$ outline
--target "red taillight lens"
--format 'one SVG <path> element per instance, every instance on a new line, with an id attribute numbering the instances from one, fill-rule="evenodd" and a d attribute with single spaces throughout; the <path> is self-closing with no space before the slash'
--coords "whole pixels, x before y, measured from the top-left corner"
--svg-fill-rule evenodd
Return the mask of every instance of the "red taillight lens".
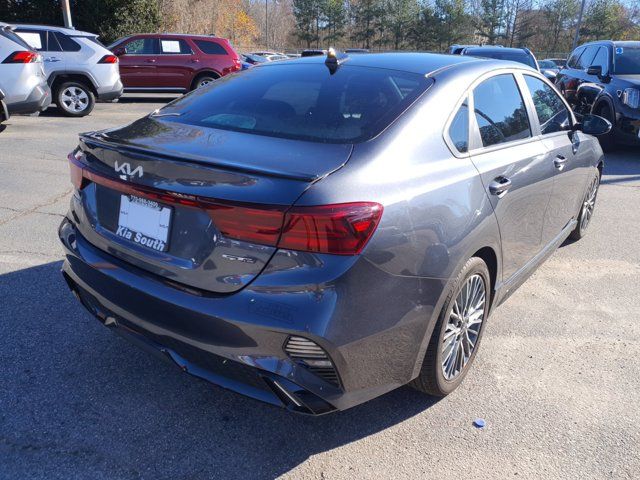
<path id="1" fill-rule="evenodd" d="M 277 247 L 286 249 L 346 255 L 352 255 L 360 253 L 376 229 L 382 215 L 383 209 L 382 205 L 371 202 L 358 202 L 352 203 L 307 207 L 294 207 L 287 212 L 281 238 Z"/>
<path id="2" fill-rule="evenodd" d="M 355 255 L 360 253 L 375 231 L 380 221 L 383 211 L 382 205 L 372 202 L 359 202 L 317 206 L 307 206 L 293 207 L 234 203 L 155 189 L 121 180 L 104 176 L 84 167 L 83 162 L 78 158 L 84 155 L 80 150 L 69 155 L 70 174 L 72 183 L 76 189 L 83 189 L 88 183 L 93 182 L 123 193 L 139 196 L 166 203 L 201 209 L 207 211 L 216 227 L 224 236 L 233 239 L 291 250 L 344 255 Z"/>
<path id="3" fill-rule="evenodd" d="M 68 157 L 70 173 L 71 182 L 76 189 L 81 189 L 84 187 L 85 183 L 83 168 L 79 160 L 77 160 L 75 156 L 77 154 L 72 152 Z"/>
<path id="4" fill-rule="evenodd" d="M 36 62 L 38 58 L 38 54 L 34 52 L 28 51 L 16 51 L 9 55 L 3 62 L 4 64 L 31 63 Z"/>
<path id="5" fill-rule="evenodd" d="M 113 55 L 106 55 L 100 59 L 98 63 L 101 64 L 115 64 L 119 61 L 117 56 Z"/>

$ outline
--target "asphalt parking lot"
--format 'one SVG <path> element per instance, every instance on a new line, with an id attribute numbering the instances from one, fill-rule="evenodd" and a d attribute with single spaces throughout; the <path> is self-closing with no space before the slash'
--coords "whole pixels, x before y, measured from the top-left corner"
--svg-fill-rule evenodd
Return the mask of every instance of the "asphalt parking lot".
<path id="1" fill-rule="evenodd" d="M 65 155 L 75 146 L 78 132 L 125 124 L 162 105 L 166 98 L 136 97 L 113 104 L 98 104 L 92 115 L 83 119 L 67 119 L 50 110 L 39 117 L 13 117 L 0 136 L 0 478 L 111 478 L 192 479 L 199 478 L 420 478 L 424 479 L 521 478 L 638 478 L 640 459 L 640 150 L 624 150 L 607 156 L 604 177 L 590 234 L 580 242 L 562 246 L 509 301 L 493 313 L 474 367 L 461 387 L 448 397 L 437 402 L 405 387 L 348 411 L 317 418 L 302 417 L 214 387 L 178 371 L 108 332 L 76 303 L 59 274 L 62 256 L 56 233 L 71 191 Z M 482 431 L 471 424 L 479 416 L 487 421 Z"/>

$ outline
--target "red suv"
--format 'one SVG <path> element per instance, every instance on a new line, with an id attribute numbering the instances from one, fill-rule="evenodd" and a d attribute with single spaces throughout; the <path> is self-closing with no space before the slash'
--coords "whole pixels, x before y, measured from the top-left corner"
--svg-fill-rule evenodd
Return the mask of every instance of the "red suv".
<path id="1" fill-rule="evenodd" d="M 125 91 L 170 92 L 183 92 L 195 89 L 223 76 L 241 69 L 240 57 L 233 49 L 227 39 L 203 35 L 159 34 L 141 34 L 121 38 L 108 47 L 119 59 L 120 73 Z"/>

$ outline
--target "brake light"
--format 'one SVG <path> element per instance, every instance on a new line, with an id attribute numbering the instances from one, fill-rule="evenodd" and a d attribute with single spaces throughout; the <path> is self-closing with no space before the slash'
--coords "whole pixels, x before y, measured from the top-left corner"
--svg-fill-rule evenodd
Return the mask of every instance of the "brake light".
<path id="1" fill-rule="evenodd" d="M 370 202 L 351 203 L 306 207 L 294 207 L 287 212 L 281 238 L 278 244 L 278 248 L 345 255 L 352 255 L 360 253 L 369 240 L 377 227 L 383 212 L 383 208 L 381 204 Z"/>
<path id="2" fill-rule="evenodd" d="M 358 202 L 316 206 L 302 206 L 289 208 L 285 206 L 236 203 L 162 190 L 104 176 L 86 167 L 81 160 L 83 153 L 78 151 L 69 155 L 71 181 L 76 189 L 81 189 L 91 181 L 122 193 L 134 195 L 165 203 L 197 208 L 207 211 L 218 230 L 226 237 L 233 239 L 291 250 L 342 255 L 355 255 L 360 253 L 376 230 L 383 212 L 383 206 L 373 202 Z"/>
<path id="3" fill-rule="evenodd" d="M 105 55 L 97 62 L 100 64 L 115 64 L 119 61 L 117 56 L 113 55 Z"/>
<path id="4" fill-rule="evenodd" d="M 37 62 L 39 56 L 37 53 L 30 51 L 16 51 L 9 55 L 2 63 L 7 64 L 20 64 L 33 63 Z"/>

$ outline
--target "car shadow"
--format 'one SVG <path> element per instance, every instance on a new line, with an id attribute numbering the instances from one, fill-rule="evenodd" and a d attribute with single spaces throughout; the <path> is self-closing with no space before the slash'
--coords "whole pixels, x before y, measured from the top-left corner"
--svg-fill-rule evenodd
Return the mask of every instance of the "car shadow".
<path id="1" fill-rule="evenodd" d="M 12 478 L 24 478 L 34 471 L 55 471 L 69 477 L 87 477 L 99 472 L 111 478 L 165 477 L 174 478 L 274 478 L 291 471 L 311 456 L 363 438 L 399 424 L 433 406 L 438 400 L 404 387 L 358 407 L 320 417 L 302 416 L 246 398 L 186 375 L 112 334 L 86 312 L 70 294 L 60 274 L 61 262 L 53 262 L 0 275 L 0 295 L 4 320 L 0 324 L 0 378 L 5 379 L 0 395 L 0 449 L 5 449 L 3 468 Z M 31 451 L 40 452 L 37 456 L 26 456 Z"/>

